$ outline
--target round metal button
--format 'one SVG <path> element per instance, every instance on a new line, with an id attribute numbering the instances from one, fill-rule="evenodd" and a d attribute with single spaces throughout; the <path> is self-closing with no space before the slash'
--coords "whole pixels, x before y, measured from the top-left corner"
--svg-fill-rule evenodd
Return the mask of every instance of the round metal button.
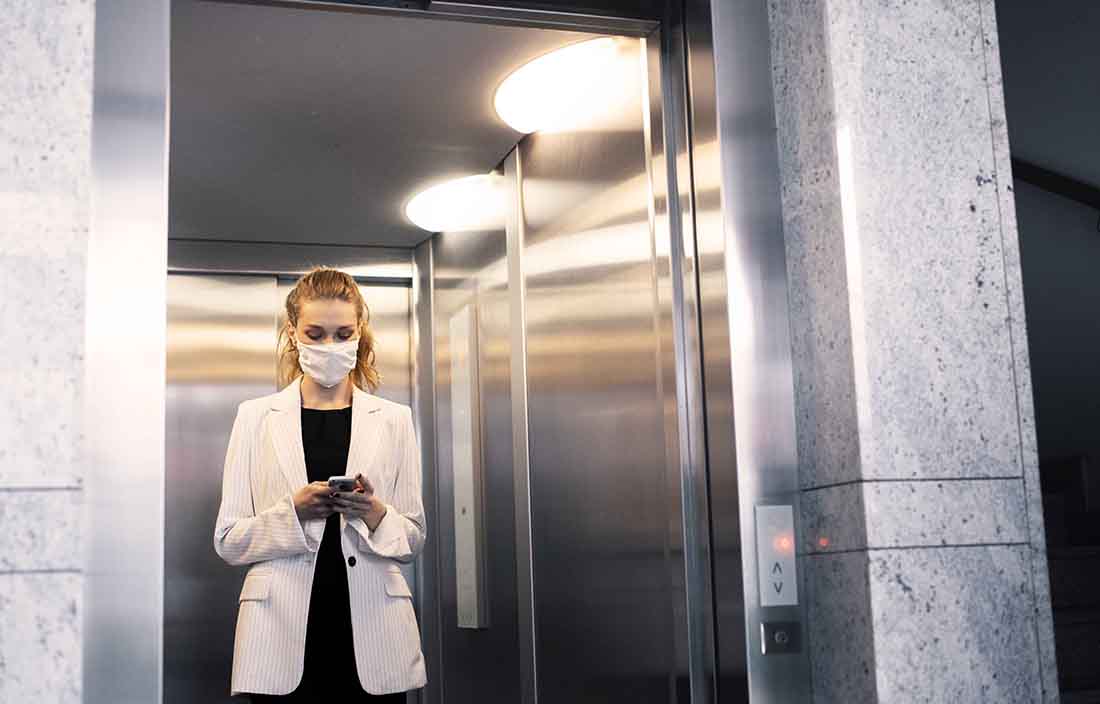
<path id="1" fill-rule="evenodd" d="M 356 562 L 356 560 L 355 556 L 349 556 L 348 558 L 348 562 L 349 566 L 355 566 Z"/>

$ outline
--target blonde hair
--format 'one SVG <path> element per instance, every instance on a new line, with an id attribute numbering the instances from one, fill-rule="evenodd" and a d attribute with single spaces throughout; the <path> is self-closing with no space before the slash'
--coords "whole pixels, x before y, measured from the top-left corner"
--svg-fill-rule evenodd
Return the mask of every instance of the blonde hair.
<path id="1" fill-rule="evenodd" d="M 331 267 L 317 266 L 301 277 L 286 298 L 285 307 L 287 319 L 293 329 L 297 327 L 302 302 L 313 300 L 340 300 L 353 304 L 356 311 L 359 340 L 356 365 L 351 373 L 353 383 L 363 391 L 374 392 L 380 383 L 380 375 L 375 367 L 374 338 L 369 326 L 369 311 L 356 282 L 350 275 Z M 292 336 L 288 334 L 286 325 L 282 325 L 278 332 L 277 382 L 280 389 L 285 387 L 303 373 L 300 366 L 297 345 Z"/>

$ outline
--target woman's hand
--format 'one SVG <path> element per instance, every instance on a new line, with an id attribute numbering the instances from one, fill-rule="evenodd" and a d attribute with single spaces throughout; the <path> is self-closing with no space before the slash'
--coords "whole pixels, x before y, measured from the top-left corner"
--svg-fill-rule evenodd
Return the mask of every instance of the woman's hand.
<path id="1" fill-rule="evenodd" d="M 353 492 L 335 492 L 334 507 L 337 512 L 344 513 L 347 518 L 362 518 L 370 530 L 374 531 L 386 513 L 385 503 L 373 497 L 374 491 L 373 487 L 363 474 L 357 474 L 356 479 L 358 485 Z"/>
<path id="2" fill-rule="evenodd" d="M 326 481 L 316 481 L 301 487 L 293 496 L 293 501 L 299 520 L 326 518 L 335 511 L 334 501 L 331 496 L 332 491 Z"/>

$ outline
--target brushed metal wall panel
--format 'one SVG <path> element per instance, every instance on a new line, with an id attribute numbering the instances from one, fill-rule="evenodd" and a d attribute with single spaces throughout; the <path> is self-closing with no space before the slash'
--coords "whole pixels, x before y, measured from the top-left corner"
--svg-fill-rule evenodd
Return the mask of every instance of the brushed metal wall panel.
<path id="1" fill-rule="evenodd" d="M 745 597 L 741 547 L 738 471 L 734 449 L 734 421 L 729 330 L 720 185 L 721 175 L 717 167 L 718 144 L 714 76 L 713 38 L 711 31 L 709 0 L 690 0 L 685 5 L 684 47 L 689 87 L 690 158 L 686 158 L 692 198 L 691 224 L 695 233 L 696 269 L 705 390 L 706 424 L 713 567 L 718 701 L 734 703 L 748 702 L 749 690 L 745 630 Z"/>
<path id="2" fill-rule="evenodd" d="M 681 520 L 669 522 L 670 545 L 683 545 L 683 552 L 670 551 L 669 564 L 683 578 L 676 580 L 678 617 L 674 620 L 678 695 L 698 704 L 717 701 L 712 567 L 703 387 L 692 192 L 690 174 L 683 12 L 671 7 L 661 32 L 647 40 L 649 90 L 647 135 L 653 210 L 654 262 L 657 286 L 660 382 L 664 402 L 666 447 L 670 496 L 681 496 Z"/>
<path id="3" fill-rule="evenodd" d="M 615 122 L 630 128 L 532 134 L 520 144 L 525 225 L 524 260 L 526 295 L 529 456 L 539 700 L 551 702 L 675 702 L 675 629 L 677 590 L 668 557 L 681 546 L 670 545 L 668 527 L 679 520 L 680 496 L 669 493 L 664 401 L 659 378 L 656 290 L 644 121 L 643 85 L 640 55 L 638 79 Z"/>
<path id="4" fill-rule="evenodd" d="M 168 275 L 167 298 L 168 335 L 165 456 L 166 462 L 164 661 L 164 701 L 168 704 L 232 702 L 229 691 L 237 601 L 246 568 L 226 565 L 211 548 L 211 532 L 219 507 L 225 450 L 239 402 L 275 391 L 274 368 L 274 336 L 277 305 L 275 277 Z"/>
<path id="5" fill-rule="evenodd" d="M 171 271 L 186 271 L 216 274 L 268 274 L 278 276 L 304 275 L 313 265 L 339 266 L 344 272 L 361 279 L 385 280 L 408 285 L 412 274 L 410 250 L 404 248 L 373 246 L 321 245 L 306 242 L 299 243 L 232 241 L 225 240 L 172 238 L 168 242 L 168 259 Z"/>
<path id="6" fill-rule="evenodd" d="M 797 515 L 797 455 L 786 274 L 771 69 L 767 5 L 763 0 L 687 1 L 687 41 L 692 123 L 692 157 L 702 334 L 705 364 L 707 423 L 716 588 L 720 700 L 744 693 L 746 673 L 751 701 L 763 704 L 810 701 L 809 667 L 805 648 L 794 654 L 763 656 L 761 645 L 762 622 L 804 622 L 802 606 L 761 607 L 755 546 L 754 506 L 765 504 L 793 504 Z"/>
<path id="7" fill-rule="evenodd" d="M 489 626 L 489 613 L 485 591 L 484 558 L 484 507 L 479 368 L 480 347 L 478 331 L 477 298 L 450 314 L 448 330 L 450 366 L 451 428 L 450 434 L 453 498 L 457 601 L 457 623 L 459 628 L 484 628 Z"/>
<path id="8" fill-rule="evenodd" d="M 445 703 L 450 704 L 473 704 L 485 701 L 520 702 L 520 663 L 517 648 L 517 598 L 515 574 L 511 360 L 511 330 L 504 230 L 488 232 L 439 233 L 433 240 L 436 388 L 436 435 L 438 483 L 440 575 L 438 580 Z M 483 526 L 487 537 L 484 574 L 489 627 L 480 630 L 457 627 L 456 548 L 454 530 L 454 475 L 451 436 L 454 424 L 451 415 L 451 342 L 449 321 L 456 312 L 468 305 L 476 309 L 479 357 L 480 435 L 482 466 Z"/>

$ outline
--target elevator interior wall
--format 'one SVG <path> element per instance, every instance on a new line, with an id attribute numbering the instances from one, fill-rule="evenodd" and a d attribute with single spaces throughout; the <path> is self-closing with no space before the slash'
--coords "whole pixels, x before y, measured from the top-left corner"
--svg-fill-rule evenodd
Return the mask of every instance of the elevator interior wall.
<path id="1" fill-rule="evenodd" d="M 433 242 L 436 373 L 436 438 L 439 503 L 438 526 L 440 563 L 439 598 L 441 615 L 445 700 L 448 704 L 472 704 L 485 700 L 485 693 L 492 690 L 494 701 L 518 702 L 520 662 L 517 651 L 517 594 L 515 574 L 516 551 L 514 525 L 512 430 L 510 367 L 510 327 L 505 235 L 505 231 L 442 233 Z M 474 356 L 467 367 L 479 410 L 471 426 L 477 430 L 480 481 L 478 506 L 455 506 L 455 427 L 453 389 L 458 340 L 452 337 L 452 322 L 463 316 L 472 322 L 475 345 L 464 345 L 463 353 Z M 482 609 L 483 628 L 459 627 L 459 608 L 465 610 L 468 597 L 459 597 L 458 570 L 477 570 Z M 469 524 L 455 518 L 464 509 L 481 513 L 481 538 L 464 527 Z M 457 543 L 479 539 L 480 559 L 467 560 L 467 547 L 457 548 Z"/>
<path id="2" fill-rule="evenodd" d="M 440 547 L 446 704 L 478 701 L 487 676 L 494 676 L 509 694 L 499 701 L 531 701 L 530 692 L 513 699 L 515 670 L 534 679 L 538 700 L 548 702 L 686 702 L 690 697 L 682 494 L 678 455 L 683 410 L 672 373 L 674 350 L 668 330 L 672 305 L 669 238 L 665 200 L 655 201 L 654 182 L 667 177 L 650 163 L 655 142 L 648 123 L 651 62 L 644 41 L 632 40 L 631 77 L 583 127 L 528 134 L 501 165 L 519 232 L 446 232 L 433 239 L 436 351 L 436 417 L 441 527 L 461 531 L 456 515 L 456 443 L 452 393 L 456 386 L 454 355 L 465 354 L 468 343 L 455 341 L 454 317 L 474 308 L 479 399 L 473 404 L 480 422 L 462 428 L 474 433 L 482 468 L 478 507 L 483 511 L 486 564 L 472 567 L 484 575 L 489 622 L 477 631 L 459 628 L 461 552 L 452 535 Z M 526 432 L 525 457 L 517 456 L 513 440 L 517 424 Z M 709 701 L 709 694 L 699 690 L 694 701 Z"/>
<path id="3" fill-rule="evenodd" d="M 678 497 L 668 495 L 663 396 L 659 383 L 655 283 L 640 90 L 633 101 L 633 125 L 619 131 L 533 134 L 521 146 L 526 294 L 528 399 L 532 543 L 539 697 L 550 702 L 670 702 L 674 695 L 676 661 L 674 618 L 682 614 L 682 570 L 677 567 L 680 546 L 669 544 L 669 524 L 678 524 Z"/>

